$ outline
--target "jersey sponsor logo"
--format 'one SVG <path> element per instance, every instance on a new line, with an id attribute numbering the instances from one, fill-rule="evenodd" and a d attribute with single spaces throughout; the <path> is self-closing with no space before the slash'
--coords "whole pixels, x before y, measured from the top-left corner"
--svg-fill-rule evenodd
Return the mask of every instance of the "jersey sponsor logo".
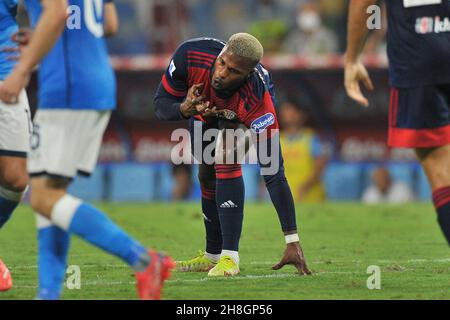
<path id="1" fill-rule="evenodd" d="M 265 130 L 266 128 L 275 123 L 275 116 L 271 113 L 267 113 L 262 116 L 256 119 L 252 122 L 250 126 L 254 131 L 254 132 L 259 133 Z"/>
<path id="2" fill-rule="evenodd" d="M 415 31 L 419 34 L 439 33 L 446 32 L 450 32 L 450 20 L 448 17 L 442 18 L 438 16 L 434 17 L 420 17 L 416 19 Z"/>
<path id="3" fill-rule="evenodd" d="M 412 7 L 429 5 L 440 4 L 442 3 L 442 0 L 403 0 L 404 7 L 407 8 Z"/>

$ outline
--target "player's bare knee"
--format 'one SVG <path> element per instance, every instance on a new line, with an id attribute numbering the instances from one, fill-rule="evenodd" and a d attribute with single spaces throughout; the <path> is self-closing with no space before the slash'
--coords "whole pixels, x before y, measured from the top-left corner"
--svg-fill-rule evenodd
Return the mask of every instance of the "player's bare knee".
<path id="1" fill-rule="evenodd" d="M 428 148 L 419 148 L 415 149 L 416 154 L 427 176 L 433 190 L 439 188 L 444 187 L 450 185 L 450 146 L 444 146 L 446 147 Z"/>
<path id="2" fill-rule="evenodd" d="M 35 211 L 49 218 L 50 218 L 52 209 L 55 202 L 54 198 L 49 194 L 45 192 L 40 192 L 32 189 L 30 197 L 30 205 L 34 211 Z"/>
<path id="3" fill-rule="evenodd" d="M 3 174 L 2 179 L 2 184 L 6 189 L 17 192 L 22 192 L 26 190 L 29 181 L 27 172 L 19 172 L 15 170 L 11 171 L 8 171 Z"/>
<path id="4" fill-rule="evenodd" d="M 30 195 L 30 205 L 33 210 L 37 212 L 42 212 L 41 208 L 43 207 L 43 197 L 37 192 L 33 189 Z"/>
<path id="5" fill-rule="evenodd" d="M 45 178 L 38 178 L 32 180 L 32 189 L 30 199 L 30 204 L 33 209 L 34 210 L 48 217 L 50 216 L 52 210 L 54 205 L 62 196 L 66 194 L 66 189 L 70 183 L 70 179 L 61 177 L 49 177 Z"/>

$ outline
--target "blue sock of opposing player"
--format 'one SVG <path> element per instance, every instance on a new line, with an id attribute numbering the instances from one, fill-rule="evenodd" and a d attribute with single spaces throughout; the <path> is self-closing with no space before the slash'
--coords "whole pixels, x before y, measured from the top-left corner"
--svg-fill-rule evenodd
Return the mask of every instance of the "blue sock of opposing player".
<path id="1" fill-rule="evenodd" d="M 66 194 L 55 204 L 52 213 L 52 222 L 56 225 L 70 233 L 74 233 L 87 241 L 108 252 L 121 258 L 126 262 L 137 272 L 141 272 L 145 270 L 150 261 L 150 258 L 145 247 L 132 238 L 115 224 L 102 212 L 96 208 L 88 204 L 82 202 L 81 200 Z"/>
<path id="2" fill-rule="evenodd" d="M 206 233 L 206 253 L 211 260 L 217 261 L 220 255 L 222 248 L 222 237 L 219 216 L 215 198 L 216 194 L 215 190 L 209 190 L 202 187 L 202 209 L 204 217 L 204 221 Z"/>
<path id="3" fill-rule="evenodd" d="M 450 186 L 442 188 L 433 191 L 433 200 L 438 216 L 438 221 L 442 231 L 447 240 L 450 246 Z"/>
<path id="4" fill-rule="evenodd" d="M 245 195 L 244 184 L 240 165 L 216 165 L 216 201 L 219 214 L 220 222 L 222 233 L 222 254 L 231 256 L 238 265 L 239 263 L 239 259 L 238 252 L 240 239 L 242 230 L 243 218 L 244 199 Z"/>
<path id="5" fill-rule="evenodd" d="M 0 228 L 4 227 L 3 226 L 9 219 L 21 200 L 23 192 L 18 192 L 12 191 L 0 186 Z"/>
<path id="6" fill-rule="evenodd" d="M 38 266 L 39 280 L 38 299 L 49 300 L 56 300 L 60 297 L 67 264 L 67 257 L 70 244 L 70 237 L 69 233 L 52 224 L 51 221 L 38 214 L 37 216 L 38 236 Z"/>

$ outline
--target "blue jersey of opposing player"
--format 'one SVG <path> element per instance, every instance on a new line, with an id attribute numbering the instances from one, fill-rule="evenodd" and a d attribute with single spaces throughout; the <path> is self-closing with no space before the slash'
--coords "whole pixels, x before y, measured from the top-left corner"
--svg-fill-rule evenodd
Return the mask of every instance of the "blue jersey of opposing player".
<path id="1" fill-rule="evenodd" d="M 388 24 L 388 52 L 390 63 L 390 80 L 392 87 L 403 88 L 450 83 L 450 0 L 387 0 Z"/>
<path id="2" fill-rule="evenodd" d="M 13 47 L 17 45 L 12 42 L 11 38 L 12 34 L 18 31 L 18 27 L 15 19 L 17 8 L 17 0 L 0 0 L 0 49 L 7 47 Z M 7 76 L 12 70 L 15 64 L 15 62 L 9 59 L 10 54 L 0 51 L 0 80 L 4 80 Z"/>
<path id="3" fill-rule="evenodd" d="M 43 109 L 77 109 L 106 110 L 113 109 L 116 105 L 116 89 L 115 76 L 110 63 L 103 33 L 104 9 L 104 3 L 113 0 L 69 0 L 69 15 L 64 32 L 54 47 L 42 62 L 39 71 L 39 107 Z M 33 26 L 38 22 L 42 9 L 39 0 L 24 0 Z"/>

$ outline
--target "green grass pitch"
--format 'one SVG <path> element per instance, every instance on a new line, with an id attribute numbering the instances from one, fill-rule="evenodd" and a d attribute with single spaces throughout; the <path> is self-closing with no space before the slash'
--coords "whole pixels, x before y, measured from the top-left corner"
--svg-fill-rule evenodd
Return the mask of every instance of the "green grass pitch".
<path id="1" fill-rule="evenodd" d="M 208 279 L 205 273 L 175 273 L 165 286 L 164 299 L 424 299 L 450 299 L 450 251 L 437 225 L 434 211 L 431 204 L 421 204 L 370 206 L 348 203 L 334 203 L 297 206 L 297 213 L 303 247 L 313 276 L 297 276 L 293 267 L 289 266 L 277 271 L 271 271 L 271 265 L 279 260 L 284 249 L 284 241 L 274 209 L 270 204 L 246 204 L 240 252 L 241 262 L 241 274 L 235 278 L 217 279 Z M 185 259 L 194 256 L 198 250 L 204 247 L 203 221 L 200 212 L 200 205 L 196 203 L 180 203 L 176 204 L 102 204 L 98 205 L 116 222 L 146 245 L 165 250 L 176 259 Z M 133 273 L 123 262 L 73 237 L 69 261 L 69 265 L 79 265 L 81 272 L 81 289 L 64 290 L 62 299 L 136 299 Z M 0 231 L 0 256 L 10 268 L 15 285 L 11 291 L 0 293 L 0 299 L 34 299 L 37 284 L 35 220 L 30 207 L 22 206 L 14 214 L 13 219 Z M 370 264 L 381 267 L 381 290 L 367 290 L 367 268 Z"/>

